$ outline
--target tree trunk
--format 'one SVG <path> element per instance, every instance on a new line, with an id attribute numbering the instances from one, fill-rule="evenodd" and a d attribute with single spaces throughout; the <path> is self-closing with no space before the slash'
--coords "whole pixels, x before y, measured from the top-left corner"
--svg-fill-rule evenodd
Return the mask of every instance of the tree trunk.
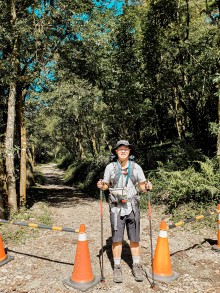
<path id="1" fill-rule="evenodd" d="M 32 164 L 33 169 L 34 169 L 35 163 L 35 147 L 33 142 L 31 145 L 31 150 Z"/>
<path id="2" fill-rule="evenodd" d="M 4 216 L 4 210 L 3 197 L 5 194 L 5 190 L 4 186 L 5 180 L 5 176 L 3 166 L 3 159 L 1 156 L 0 161 L 0 218 L 3 218 Z M 4 152 L 1 151 L 3 150 L 2 143 L 0 143 L 0 154 Z"/>
<path id="3" fill-rule="evenodd" d="M 181 108 L 179 98 L 177 94 L 177 91 L 175 87 L 174 89 L 174 103 L 175 105 L 174 110 L 176 125 L 178 136 L 180 140 L 183 140 L 185 137 L 185 132 L 184 130 L 185 128 L 183 124 L 183 118 L 181 112 Z"/>
<path id="4" fill-rule="evenodd" d="M 97 143 L 97 142 L 95 134 L 93 133 L 91 138 L 92 146 L 92 150 L 93 148 L 92 152 L 95 158 L 99 157 L 98 156 Z"/>
<path id="5" fill-rule="evenodd" d="M 17 118 L 17 122 L 19 135 L 20 141 L 20 185 L 19 189 L 20 201 L 20 206 L 25 206 L 26 204 L 26 182 L 27 174 L 26 163 L 27 165 L 26 158 L 27 155 L 26 150 L 26 129 L 23 114 L 23 102 L 26 91 L 21 89 L 18 89 L 17 94 L 18 92 L 18 97 Z"/>
<path id="6" fill-rule="evenodd" d="M 7 184 L 8 200 L 8 205 L 11 212 L 17 211 L 17 204 L 16 183 L 14 165 L 14 134 L 15 116 L 15 112 L 16 90 L 16 83 L 17 82 L 14 81 L 10 82 L 9 90 L 8 107 L 8 116 L 7 120 L 6 137 L 5 141 L 6 163 L 6 180 Z"/>
<path id="7" fill-rule="evenodd" d="M 4 218 L 4 210 L 5 206 L 4 205 L 4 201 L 5 203 L 7 198 L 6 185 L 6 180 L 5 167 L 4 169 L 5 163 L 5 138 L 1 135 L 6 133 L 7 117 L 7 103 L 6 99 L 2 99 L 0 102 L 0 106 L 2 111 L 3 111 L 2 120 L 3 123 L 2 124 L 0 127 L 0 135 L 1 133 L 0 140 L 0 218 Z"/>
<path id="8" fill-rule="evenodd" d="M 16 183 L 14 163 L 14 142 L 15 114 L 16 108 L 15 110 L 16 100 L 16 81 L 14 77 L 17 75 L 18 69 L 18 38 L 12 39 L 11 67 L 13 79 L 10 81 L 9 86 L 8 108 L 7 119 L 6 135 L 5 142 L 6 164 L 6 181 L 8 197 L 8 206 L 10 210 L 10 213 L 18 210 L 17 201 L 16 187 Z M 14 26 L 17 18 L 16 13 L 15 0 L 10 0 L 10 18 L 12 32 L 14 30 Z"/>
<path id="9" fill-rule="evenodd" d="M 27 175 L 26 164 L 26 128 L 24 123 L 22 123 L 21 128 L 21 148 L 20 167 L 20 202 L 21 206 L 25 206 L 26 204 L 26 179 Z"/>
<path id="10" fill-rule="evenodd" d="M 220 84 L 219 86 L 219 91 L 218 106 L 218 127 L 217 142 L 217 156 L 219 170 L 220 168 Z"/>
<path id="11" fill-rule="evenodd" d="M 0 194 L 0 218 L 3 219 L 4 217 L 4 211 L 3 200 L 3 196 L 4 195 Z"/>
<path id="12" fill-rule="evenodd" d="M 220 81 L 218 81 L 218 125 L 217 142 L 217 156 L 219 171 L 220 169 Z M 220 48 L 220 32 L 219 34 L 220 28 L 220 23 L 218 23 L 218 48 Z M 218 1 L 218 11 L 220 15 L 220 1 Z"/>
<path id="13" fill-rule="evenodd" d="M 86 159 L 86 157 L 85 153 L 84 148 L 80 139 L 78 139 L 79 151 L 80 159 L 82 160 Z"/>
<path id="14" fill-rule="evenodd" d="M 79 153 L 79 159 L 82 160 L 86 159 L 86 156 L 85 151 L 83 145 L 83 131 L 82 126 L 79 122 L 79 117 L 77 117 L 78 125 L 77 133 L 75 135 L 75 139 L 78 146 L 78 151 L 79 149 L 78 155 Z"/>

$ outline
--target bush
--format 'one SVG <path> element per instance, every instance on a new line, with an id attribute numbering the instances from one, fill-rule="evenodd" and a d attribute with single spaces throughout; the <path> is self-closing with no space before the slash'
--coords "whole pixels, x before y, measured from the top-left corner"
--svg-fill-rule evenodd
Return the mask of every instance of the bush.
<path id="1" fill-rule="evenodd" d="M 108 161 L 104 158 L 98 158 L 100 159 L 92 160 L 87 160 L 76 162 L 70 165 L 66 172 L 65 177 L 65 183 L 68 184 L 73 184 L 75 185 L 83 191 L 87 191 L 85 192 L 91 191 L 96 194 L 98 194 L 98 190 L 97 189 L 96 184 L 99 178 L 103 178 L 103 175 L 105 167 Z"/>
<path id="2" fill-rule="evenodd" d="M 204 155 L 203 155 L 201 150 L 197 149 L 193 143 L 189 141 L 185 142 L 181 142 L 177 141 L 178 142 L 163 143 L 165 144 L 152 146 L 146 149 L 141 150 L 139 157 L 140 161 L 142 161 L 143 166 L 147 166 L 147 170 L 155 170 L 162 165 L 163 165 L 166 170 L 172 171 L 183 170 L 191 166 L 194 160 L 204 161 L 205 159 Z"/>
<path id="3" fill-rule="evenodd" d="M 73 161 L 74 160 L 72 155 L 68 155 L 64 157 L 65 158 L 60 159 L 58 163 L 58 167 L 65 170 L 70 166 Z"/>
<path id="4" fill-rule="evenodd" d="M 186 169 L 181 171 L 169 171 L 170 165 L 166 166 L 158 167 L 155 173 L 150 177 L 154 187 L 152 194 L 152 203 L 158 204 L 162 203 L 167 205 L 167 211 L 173 211 L 182 204 L 193 203 L 198 204 L 201 206 L 204 204 L 217 203 L 220 195 L 219 180 L 220 173 L 217 167 L 217 160 L 205 158 L 204 162 L 202 161 L 194 161 L 192 165 Z M 67 169 L 65 179 L 66 184 L 73 184 L 83 191 L 88 192 L 94 196 L 98 196 L 99 193 L 97 189 L 96 184 L 99 178 L 103 178 L 104 169 L 109 160 L 105 158 L 102 158 L 98 160 L 86 160 L 74 163 Z M 141 208 L 146 208 L 147 204 L 147 197 L 142 197 L 141 204 Z"/>
<path id="5" fill-rule="evenodd" d="M 199 203 L 206 203 L 215 202 L 217 203 L 220 195 L 219 182 L 220 171 L 217 168 L 216 159 L 211 160 L 207 158 L 205 162 L 197 161 L 194 162 L 194 166 L 189 167 L 182 171 L 166 171 L 165 167 L 160 167 L 157 171 L 153 180 L 155 185 L 154 192 L 154 202 L 163 202 L 167 204 L 169 210 L 176 208 L 180 205 L 184 203 L 194 202 Z"/>

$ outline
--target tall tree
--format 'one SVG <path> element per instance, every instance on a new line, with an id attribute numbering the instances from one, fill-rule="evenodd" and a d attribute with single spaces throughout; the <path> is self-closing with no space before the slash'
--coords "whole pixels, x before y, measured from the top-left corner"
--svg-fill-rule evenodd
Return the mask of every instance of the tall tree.
<path id="1" fill-rule="evenodd" d="M 2 81 L 8 92 L 8 117 L 5 146 L 6 154 L 6 162 L 9 206 L 11 211 L 17 211 L 17 201 L 20 202 L 16 195 L 14 167 L 14 146 L 15 106 L 17 102 L 17 125 L 19 129 L 20 151 L 21 164 L 20 165 L 20 192 L 21 202 L 25 204 L 25 196 L 26 176 L 25 172 L 26 160 L 26 151 L 25 126 L 23 117 L 24 101 L 25 101 L 24 94 L 27 90 L 27 97 L 33 89 L 43 85 L 42 77 L 47 75 L 48 69 L 48 64 L 53 59 L 58 47 L 62 46 L 64 42 L 75 35 L 79 26 L 73 18 L 74 14 L 78 15 L 82 12 L 90 13 L 89 12 L 93 6 L 91 1 L 82 2 L 80 5 L 78 3 L 70 1 L 55 1 L 37 1 L 39 0 L 31 1 L 12 0 L 10 1 L 0 1 L 2 9 L 1 21 L 1 29 L 0 31 L 3 41 L 0 48 L 2 56 L 3 70 L 6 74 L 2 77 Z M 34 83 L 36 85 L 31 87 Z"/>
<path id="2" fill-rule="evenodd" d="M 8 206 L 12 212 L 17 211 L 17 205 L 16 184 L 14 164 L 14 137 L 15 115 L 16 93 L 16 82 L 15 78 L 17 74 L 19 61 L 18 63 L 19 42 L 19 38 L 15 37 L 12 41 L 11 54 L 11 60 L 12 76 L 11 80 L 9 84 L 8 109 L 8 116 L 7 123 L 5 144 L 6 160 L 6 174 L 7 178 L 6 180 L 7 184 L 8 196 Z M 15 0 L 10 0 L 10 21 L 11 31 L 14 32 L 15 30 L 15 26 L 17 17 L 15 4 Z"/>

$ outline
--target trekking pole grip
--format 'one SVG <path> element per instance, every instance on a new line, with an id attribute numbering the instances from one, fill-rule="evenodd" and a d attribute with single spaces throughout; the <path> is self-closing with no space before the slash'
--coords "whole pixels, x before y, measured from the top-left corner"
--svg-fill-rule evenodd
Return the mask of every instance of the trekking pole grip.
<path id="1" fill-rule="evenodd" d="M 146 185 L 146 189 L 148 193 L 152 191 L 152 184 L 149 179 L 150 178 L 147 178 Z"/>

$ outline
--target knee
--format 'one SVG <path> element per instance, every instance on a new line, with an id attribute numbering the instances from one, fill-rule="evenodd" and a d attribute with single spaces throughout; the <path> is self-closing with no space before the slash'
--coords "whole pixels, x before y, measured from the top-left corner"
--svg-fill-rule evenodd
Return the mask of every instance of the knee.
<path id="1" fill-rule="evenodd" d="M 112 246 L 113 249 L 117 247 L 122 246 L 122 242 L 114 242 L 113 241 Z"/>
<path id="2" fill-rule="evenodd" d="M 130 241 L 130 246 L 131 248 L 135 247 L 139 247 L 140 246 L 139 242 L 136 242 Z"/>

